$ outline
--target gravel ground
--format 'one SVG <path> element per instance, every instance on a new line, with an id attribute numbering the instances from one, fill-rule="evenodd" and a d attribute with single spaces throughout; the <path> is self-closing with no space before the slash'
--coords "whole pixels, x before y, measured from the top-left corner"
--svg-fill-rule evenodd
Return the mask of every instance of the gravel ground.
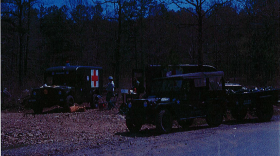
<path id="1" fill-rule="evenodd" d="M 21 112 L 1 111 L 1 151 L 8 150 L 16 150 L 20 147 L 25 147 L 30 145 L 34 145 L 38 148 L 47 150 L 40 150 L 41 153 L 37 153 L 34 155 L 55 155 L 60 153 L 61 155 L 82 149 L 89 148 L 98 148 L 102 146 L 114 145 L 129 141 L 136 137 L 149 137 L 158 135 L 155 131 L 155 126 L 151 125 L 143 125 L 140 133 L 136 135 L 128 133 L 125 123 L 125 116 L 118 114 L 118 109 L 112 110 L 108 110 L 88 109 L 84 112 L 62 113 L 60 108 L 52 108 L 48 110 L 44 110 L 44 114 L 32 115 L 32 110 Z M 205 124 L 205 119 L 196 119 L 193 127 L 200 125 Z M 274 107 L 275 115 L 280 115 L 280 107 Z M 178 128 L 178 126 L 175 122 L 174 128 Z M 149 133 L 144 133 L 149 130 Z M 249 115 L 247 118 L 251 118 Z"/>
<path id="2" fill-rule="evenodd" d="M 102 140 L 110 139 L 117 132 L 121 132 L 126 131 L 125 120 L 124 116 L 117 114 L 117 111 L 101 111 L 90 109 L 84 112 L 64 113 L 47 113 L 35 115 L 31 114 L 19 113 L 9 113 L 1 112 L 1 145 L 2 149 L 9 148 L 29 144 L 36 144 L 54 142 L 70 142 L 74 143 L 83 140 L 94 141 L 98 144 L 102 143 L 101 139 Z"/>
<path id="3" fill-rule="evenodd" d="M 76 150 L 85 146 L 92 147 L 92 148 L 107 144 L 113 144 L 114 142 L 125 141 L 129 138 L 120 134 L 128 132 L 125 123 L 125 116 L 118 114 L 118 109 L 110 110 L 86 109 L 86 112 L 62 113 L 60 108 L 52 108 L 41 114 L 33 115 L 32 110 L 21 112 L 1 111 L 1 150 L 12 149 L 29 145 L 35 145 L 53 143 L 58 143 L 62 145 L 72 144 L 76 146 L 77 149 L 70 149 L 71 150 Z M 155 128 L 154 126 L 146 125 L 141 128 L 143 129 Z M 61 150 L 54 146 L 54 151 Z M 62 149 L 65 150 L 70 150 L 68 149 Z"/>

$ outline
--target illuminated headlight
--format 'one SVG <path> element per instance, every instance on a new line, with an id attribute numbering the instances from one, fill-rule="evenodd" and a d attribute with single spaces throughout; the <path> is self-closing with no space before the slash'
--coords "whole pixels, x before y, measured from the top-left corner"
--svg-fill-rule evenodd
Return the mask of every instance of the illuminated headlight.
<path id="1" fill-rule="evenodd" d="M 37 93 L 34 91 L 33 90 L 33 94 L 35 97 Z"/>
<path id="2" fill-rule="evenodd" d="M 146 101 L 144 103 L 144 107 L 147 107 L 148 105 Z"/>
<path id="3" fill-rule="evenodd" d="M 63 93 L 60 91 L 57 93 L 60 95 Z"/>
<path id="4" fill-rule="evenodd" d="M 132 107 L 132 103 L 130 101 L 128 104 L 128 108 L 131 108 Z"/>

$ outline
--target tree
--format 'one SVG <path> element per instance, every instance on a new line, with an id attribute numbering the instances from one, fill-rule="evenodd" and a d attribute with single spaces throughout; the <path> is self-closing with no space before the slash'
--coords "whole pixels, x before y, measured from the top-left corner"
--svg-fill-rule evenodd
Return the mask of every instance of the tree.
<path id="1" fill-rule="evenodd" d="M 124 23 L 124 30 L 126 30 L 125 26 L 125 24 L 127 24 L 129 28 L 127 30 L 130 31 L 128 38 L 133 38 L 134 45 L 135 49 L 135 68 L 142 68 L 144 71 L 145 69 L 145 52 L 143 49 L 143 42 L 144 44 L 143 38 L 143 34 L 145 34 L 143 28 L 144 22 L 143 20 L 148 16 L 150 7 L 153 3 L 153 0 L 128 0 L 130 1 L 125 1 L 123 4 L 123 10 L 122 8 Z M 140 55 L 140 67 L 139 67 L 138 58 L 138 52 Z M 137 45 L 137 41 L 139 41 L 139 48 L 136 50 Z"/>
<path id="2" fill-rule="evenodd" d="M 207 5 L 207 1 L 205 0 L 185 0 L 185 2 L 184 2 L 180 0 L 172 0 L 174 4 L 175 4 L 180 8 L 185 9 L 194 15 L 197 19 L 197 23 L 196 23 L 198 28 L 197 29 L 198 34 L 197 38 L 198 46 L 198 62 L 199 70 L 203 69 L 202 68 L 203 62 L 203 53 L 202 49 L 203 45 L 203 22 L 205 17 L 208 13 L 210 11 L 218 5 L 223 5 L 231 1 L 230 0 L 218 1 L 214 1 L 209 7 L 205 6 Z M 191 5 L 194 9 L 194 11 L 189 9 L 190 8 L 182 8 L 180 4 L 183 4 L 181 3 Z M 206 9 L 205 11 L 203 10 Z"/>
<path id="3" fill-rule="evenodd" d="M 243 9 L 240 11 L 241 19 L 240 23 L 242 23 L 244 32 L 242 38 L 243 36 L 245 42 L 241 46 L 243 53 L 247 56 L 247 60 L 251 62 L 246 67 L 247 74 L 246 75 L 248 80 L 255 81 L 263 85 L 272 80 L 276 75 L 277 68 L 279 67 L 279 47 L 276 46 L 279 45 L 279 2 L 266 0 L 265 1 L 239 0 L 239 4 L 243 6 Z"/>
<path id="4" fill-rule="evenodd" d="M 18 65 L 18 80 L 19 86 L 22 86 L 23 76 L 23 72 L 25 76 L 27 72 L 27 66 L 29 49 L 28 45 L 29 45 L 30 22 L 31 14 L 31 9 L 32 5 L 36 3 L 36 0 L 6 0 L 2 2 L 3 8 L 2 13 L 7 16 L 4 16 L 3 21 L 4 22 L 10 25 L 14 28 L 14 32 L 16 32 L 18 36 L 19 40 L 18 44 L 18 61 L 17 59 Z"/>
<path id="5" fill-rule="evenodd" d="M 42 16 L 41 23 L 41 29 L 43 34 L 46 39 L 47 43 L 47 46 L 49 50 L 49 54 L 45 57 L 50 59 L 47 60 L 53 61 L 48 63 L 54 63 L 51 65 L 60 64 L 68 59 L 75 57 L 71 52 L 71 51 L 73 44 L 72 44 L 69 36 L 71 33 L 70 21 L 68 19 L 68 10 L 66 6 L 61 6 L 63 7 L 59 8 L 56 6 L 52 6 L 48 8 L 47 7 L 46 14 Z"/>
<path id="6" fill-rule="evenodd" d="M 100 19 L 102 19 L 102 15 L 103 9 L 100 2 L 96 2 L 98 3 L 96 5 L 92 7 L 93 13 L 93 17 L 95 20 Z"/>

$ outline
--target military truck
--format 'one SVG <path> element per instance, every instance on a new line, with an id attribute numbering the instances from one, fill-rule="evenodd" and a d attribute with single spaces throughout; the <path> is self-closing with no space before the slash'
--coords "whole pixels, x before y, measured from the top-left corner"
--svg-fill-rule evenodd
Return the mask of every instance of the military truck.
<path id="1" fill-rule="evenodd" d="M 136 132 L 140 130 L 143 124 L 152 124 L 156 125 L 156 129 L 161 133 L 168 133 L 172 130 L 173 121 L 176 120 L 184 129 L 190 126 L 195 118 L 206 118 L 207 123 L 211 126 L 218 126 L 222 123 L 223 117 L 226 107 L 225 91 L 224 86 L 225 83 L 223 78 L 224 74 L 222 71 L 214 71 L 212 72 L 199 72 L 193 73 L 172 75 L 167 77 L 157 78 L 152 81 L 148 97 L 144 99 L 132 99 L 128 104 L 128 111 L 126 114 L 126 125 L 130 132 Z"/>
<path id="2" fill-rule="evenodd" d="M 86 66 L 71 66 L 68 62 L 65 66 L 61 66 L 53 67 L 46 69 L 44 75 L 44 85 L 38 88 L 34 88 L 31 93 L 31 95 L 28 101 L 28 106 L 32 108 L 35 113 L 42 113 L 44 107 L 51 107 L 57 105 L 64 107 L 65 111 L 69 111 L 71 106 L 72 106 L 76 103 L 80 104 L 85 102 L 90 103 L 90 106 L 94 108 L 98 106 L 98 98 L 101 93 L 102 95 L 103 84 L 102 67 Z"/>

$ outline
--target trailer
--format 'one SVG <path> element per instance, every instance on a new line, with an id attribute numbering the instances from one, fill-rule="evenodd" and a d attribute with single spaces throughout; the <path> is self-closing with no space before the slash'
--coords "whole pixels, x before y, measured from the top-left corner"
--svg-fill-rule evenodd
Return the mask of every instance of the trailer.
<path id="1" fill-rule="evenodd" d="M 261 89 L 248 89 L 244 87 L 239 84 L 226 83 L 225 86 L 226 90 L 227 108 L 231 113 L 232 117 L 239 121 L 242 121 L 248 113 L 259 118 L 260 121 L 268 121 L 272 118 L 273 114 L 273 105 L 277 105 L 278 101 L 279 89 L 275 89 L 270 87 L 269 88 Z"/>

